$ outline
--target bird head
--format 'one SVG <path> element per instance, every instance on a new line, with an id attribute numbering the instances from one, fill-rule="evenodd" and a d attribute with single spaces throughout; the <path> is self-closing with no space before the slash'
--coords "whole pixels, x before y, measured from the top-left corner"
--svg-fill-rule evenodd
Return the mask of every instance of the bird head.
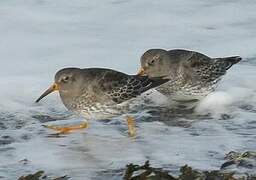
<path id="1" fill-rule="evenodd" d="M 81 89 L 77 87 L 77 86 L 82 83 L 76 83 L 81 80 L 81 69 L 77 68 L 64 68 L 66 69 L 62 69 L 56 73 L 54 82 L 40 97 L 36 100 L 36 104 L 38 102 L 46 96 L 55 91 L 59 91 L 61 95 L 62 94 L 66 94 L 66 95 L 70 94 L 74 94 L 77 92 L 74 92 Z"/>
<path id="2" fill-rule="evenodd" d="M 140 76 L 146 75 L 150 77 L 164 77 L 168 75 L 168 69 L 166 68 L 165 67 L 168 62 L 168 51 L 161 49 L 150 49 L 143 54 L 140 60 L 141 64 L 140 71 L 139 69 L 138 75 L 142 75 Z"/>

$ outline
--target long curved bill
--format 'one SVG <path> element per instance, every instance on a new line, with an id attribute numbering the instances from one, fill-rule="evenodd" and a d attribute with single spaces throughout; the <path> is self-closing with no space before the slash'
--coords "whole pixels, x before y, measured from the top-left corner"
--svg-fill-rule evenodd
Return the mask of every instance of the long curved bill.
<path id="1" fill-rule="evenodd" d="M 55 91 L 59 90 L 59 85 L 56 83 L 55 83 L 49 87 L 35 102 L 37 103 L 46 96 L 51 93 Z"/>
<path id="2" fill-rule="evenodd" d="M 136 74 L 141 76 L 145 75 L 145 70 L 141 67 L 138 73 Z"/>

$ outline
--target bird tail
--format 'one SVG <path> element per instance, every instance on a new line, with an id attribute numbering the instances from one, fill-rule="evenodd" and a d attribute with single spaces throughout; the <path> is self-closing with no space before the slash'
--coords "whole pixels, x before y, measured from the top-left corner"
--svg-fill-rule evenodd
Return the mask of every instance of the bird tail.
<path id="1" fill-rule="evenodd" d="M 234 56 L 230 57 L 218 58 L 220 60 L 224 63 L 226 70 L 227 70 L 233 66 L 235 64 L 241 61 L 243 59 L 239 56 Z"/>

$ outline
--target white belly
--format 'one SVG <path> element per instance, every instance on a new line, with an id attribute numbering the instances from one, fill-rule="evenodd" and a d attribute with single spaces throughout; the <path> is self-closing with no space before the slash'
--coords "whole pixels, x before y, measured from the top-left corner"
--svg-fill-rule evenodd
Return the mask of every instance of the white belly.
<path id="1" fill-rule="evenodd" d="M 169 98 L 175 101 L 186 101 L 195 100 L 195 99 L 199 100 L 203 98 L 216 89 L 217 83 L 213 83 L 202 86 L 203 85 L 197 85 L 185 84 L 183 85 L 178 83 L 168 82 L 158 87 L 157 90 L 168 97 Z"/>

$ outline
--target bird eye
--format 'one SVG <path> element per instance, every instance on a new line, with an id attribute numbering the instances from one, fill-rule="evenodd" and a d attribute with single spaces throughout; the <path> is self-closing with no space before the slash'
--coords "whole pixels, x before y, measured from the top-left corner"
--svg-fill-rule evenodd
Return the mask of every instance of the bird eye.
<path id="1" fill-rule="evenodd" d="M 147 64 L 152 65 L 157 61 L 160 61 L 160 55 L 156 54 L 158 55 L 153 56 L 149 63 Z"/>
<path id="2" fill-rule="evenodd" d="M 65 82 L 67 82 L 69 80 L 69 76 L 65 76 L 65 78 L 64 76 L 62 80 Z"/>
<path id="3" fill-rule="evenodd" d="M 155 63 L 155 59 L 151 60 L 151 62 L 150 60 L 149 65 L 153 65 Z"/>

